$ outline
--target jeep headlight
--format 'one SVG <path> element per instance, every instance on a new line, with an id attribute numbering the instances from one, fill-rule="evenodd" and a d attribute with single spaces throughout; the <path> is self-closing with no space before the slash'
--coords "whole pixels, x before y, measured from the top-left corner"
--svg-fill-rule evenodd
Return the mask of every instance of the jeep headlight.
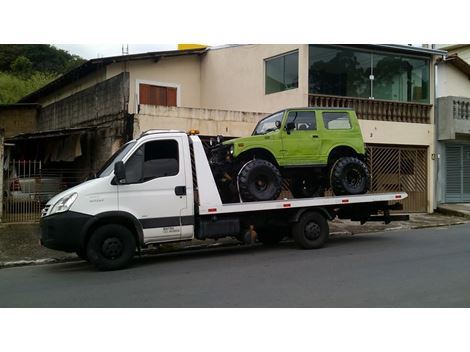
<path id="1" fill-rule="evenodd" d="M 73 193 L 63 197 L 58 201 L 55 203 L 51 210 L 49 214 L 50 215 L 57 213 L 65 212 L 68 211 L 77 198 L 78 197 L 78 193 Z"/>
<path id="2" fill-rule="evenodd" d="M 229 154 L 232 155 L 234 154 L 234 144 L 231 144 L 229 150 Z"/>

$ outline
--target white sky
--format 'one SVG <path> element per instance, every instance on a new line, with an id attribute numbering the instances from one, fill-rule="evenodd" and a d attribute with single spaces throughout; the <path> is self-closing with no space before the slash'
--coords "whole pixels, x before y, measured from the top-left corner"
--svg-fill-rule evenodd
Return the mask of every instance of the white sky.
<path id="1" fill-rule="evenodd" d="M 100 57 L 117 56 L 122 54 L 122 45 L 128 45 L 129 49 L 129 54 L 134 54 L 155 51 L 176 50 L 178 44 L 52 44 L 56 47 L 67 51 L 72 54 L 78 55 L 85 59 L 90 59 Z"/>

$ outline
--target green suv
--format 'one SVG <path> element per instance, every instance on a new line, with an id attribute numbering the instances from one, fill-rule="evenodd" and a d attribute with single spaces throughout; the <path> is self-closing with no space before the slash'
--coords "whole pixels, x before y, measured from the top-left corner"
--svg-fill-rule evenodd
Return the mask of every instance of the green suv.
<path id="1" fill-rule="evenodd" d="M 210 156 L 211 165 L 224 201 L 233 201 L 239 195 L 243 201 L 257 201 L 277 199 L 281 191 L 282 185 L 289 185 L 293 196 L 297 198 L 323 196 L 326 188 L 331 188 L 335 195 L 367 193 L 370 177 L 365 161 L 365 148 L 358 120 L 354 110 L 346 108 L 290 108 L 275 113 L 261 120 L 255 128 L 251 136 L 228 140 L 213 147 Z"/>

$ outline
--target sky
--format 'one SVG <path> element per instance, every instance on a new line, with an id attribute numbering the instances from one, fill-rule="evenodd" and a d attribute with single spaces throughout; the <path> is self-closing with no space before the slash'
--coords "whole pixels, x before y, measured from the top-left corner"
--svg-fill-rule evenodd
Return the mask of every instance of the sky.
<path id="1" fill-rule="evenodd" d="M 174 50 L 177 48 L 177 44 L 100 44 L 52 44 L 56 47 L 68 51 L 69 53 L 78 55 L 85 59 L 90 59 L 100 57 L 117 56 L 122 54 L 122 46 L 128 45 L 129 50 L 129 54 L 133 54 L 146 52 L 157 51 Z"/>

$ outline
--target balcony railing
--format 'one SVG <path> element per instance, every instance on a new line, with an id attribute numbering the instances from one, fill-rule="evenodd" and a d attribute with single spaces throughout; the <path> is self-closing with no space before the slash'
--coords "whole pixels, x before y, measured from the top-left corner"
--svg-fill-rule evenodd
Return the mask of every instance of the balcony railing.
<path id="1" fill-rule="evenodd" d="M 429 124 L 431 120 L 430 113 L 432 105 L 428 104 L 402 102 L 383 100 L 368 99 L 362 98 L 337 96 L 314 94 L 309 94 L 309 106 L 328 107 L 345 107 L 354 108 L 359 119 L 399 122 L 418 123 Z"/>

